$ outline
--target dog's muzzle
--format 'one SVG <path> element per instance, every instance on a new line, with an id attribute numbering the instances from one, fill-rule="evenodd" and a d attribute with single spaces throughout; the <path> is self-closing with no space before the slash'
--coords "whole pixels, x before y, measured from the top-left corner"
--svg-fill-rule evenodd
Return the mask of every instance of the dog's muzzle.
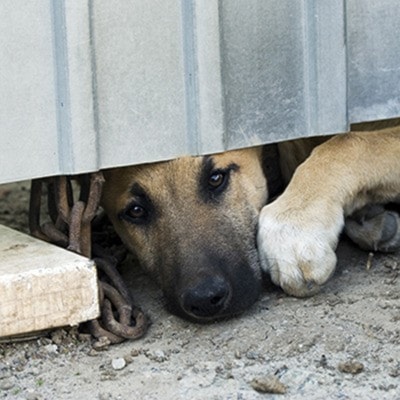
<path id="1" fill-rule="evenodd" d="M 183 311 L 188 315 L 197 319 L 212 318 L 224 314 L 224 310 L 229 302 L 231 295 L 231 289 L 228 283 L 220 277 L 209 277 L 204 279 L 194 286 L 189 288 L 182 293 L 180 300 Z"/>

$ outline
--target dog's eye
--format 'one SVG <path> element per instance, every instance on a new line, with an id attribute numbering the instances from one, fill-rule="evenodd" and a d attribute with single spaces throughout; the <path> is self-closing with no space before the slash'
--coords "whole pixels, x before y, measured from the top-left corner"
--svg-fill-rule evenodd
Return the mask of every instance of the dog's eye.
<path id="1" fill-rule="evenodd" d="M 199 184 L 200 194 L 205 202 L 210 202 L 218 203 L 227 191 L 229 188 L 232 173 L 239 170 L 239 165 L 232 163 L 225 167 L 216 167 L 212 157 L 205 157 L 203 160 L 203 167 L 199 176 Z"/>
<path id="2" fill-rule="evenodd" d="M 138 204 L 131 204 L 121 213 L 120 217 L 131 223 L 140 224 L 145 222 L 148 216 L 148 213 L 146 209 L 142 206 Z"/>
<path id="3" fill-rule="evenodd" d="M 220 194 L 221 193 L 225 190 L 228 184 L 229 179 L 229 175 L 230 169 L 224 170 L 219 169 L 215 171 L 208 177 L 208 188 L 213 197 Z"/>
<path id="4" fill-rule="evenodd" d="M 146 212 L 144 208 L 138 205 L 134 205 L 130 207 L 126 212 L 131 218 L 143 218 L 146 214 Z"/>
<path id="5" fill-rule="evenodd" d="M 210 189 L 216 189 L 223 185 L 226 179 L 226 172 L 220 171 L 216 171 L 212 173 L 208 179 L 208 184 L 210 187 Z"/>

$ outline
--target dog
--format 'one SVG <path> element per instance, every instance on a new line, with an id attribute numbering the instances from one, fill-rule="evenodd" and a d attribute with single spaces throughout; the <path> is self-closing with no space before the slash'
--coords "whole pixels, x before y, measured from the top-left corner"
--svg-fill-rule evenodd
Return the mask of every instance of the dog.
<path id="1" fill-rule="evenodd" d="M 336 263 L 335 251 L 342 229 L 358 245 L 367 250 L 390 252 L 400 249 L 400 216 L 385 204 L 400 202 L 400 125 L 380 130 L 359 130 L 331 137 L 303 139 L 267 146 L 228 151 L 220 154 L 180 158 L 169 161 L 106 170 L 102 204 L 116 231 L 130 251 L 134 253 L 142 266 L 160 285 L 171 311 L 180 316 L 197 321 L 208 321 L 237 315 L 251 306 L 260 295 L 264 273 L 269 274 L 273 282 L 290 295 L 302 297 L 314 294 L 332 276 Z"/>

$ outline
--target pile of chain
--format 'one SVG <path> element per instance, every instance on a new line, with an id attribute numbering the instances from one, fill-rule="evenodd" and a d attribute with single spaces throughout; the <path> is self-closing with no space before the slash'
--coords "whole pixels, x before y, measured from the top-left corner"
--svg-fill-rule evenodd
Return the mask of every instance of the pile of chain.
<path id="1" fill-rule="evenodd" d="M 97 267 L 99 283 L 99 296 L 101 311 L 99 319 L 89 321 L 87 325 L 90 332 L 98 341 L 108 344 L 120 343 L 126 339 L 136 339 L 142 336 L 147 330 L 147 321 L 145 316 L 133 303 L 130 293 L 117 269 L 117 265 L 125 257 L 125 250 L 120 250 L 112 253 L 93 239 L 96 235 L 95 229 L 97 229 L 97 237 L 101 237 L 104 225 L 99 210 L 99 204 L 104 180 L 102 172 L 73 177 L 61 176 L 32 181 L 29 214 L 29 226 L 31 234 L 38 238 L 65 248 L 89 258 L 93 258 Z M 47 195 L 47 215 L 51 218 L 48 222 L 41 224 L 42 198 Z"/>

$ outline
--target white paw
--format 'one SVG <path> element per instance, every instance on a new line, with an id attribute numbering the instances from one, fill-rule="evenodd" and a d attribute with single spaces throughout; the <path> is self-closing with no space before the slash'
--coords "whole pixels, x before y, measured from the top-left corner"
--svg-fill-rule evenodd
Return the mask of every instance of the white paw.
<path id="1" fill-rule="evenodd" d="M 264 207 L 260 215 L 258 233 L 258 246 L 262 269 L 269 273 L 273 282 L 281 287 L 286 292 L 291 295 L 302 297 L 311 295 L 318 291 L 320 286 L 326 282 L 333 273 L 336 265 L 336 258 L 335 251 L 339 235 L 344 223 L 343 213 L 339 207 L 335 212 L 332 208 L 326 208 L 322 204 L 310 206 L 304 209 L 292 209 L 284 200 L 278 199 L 273 203 Z"/>

